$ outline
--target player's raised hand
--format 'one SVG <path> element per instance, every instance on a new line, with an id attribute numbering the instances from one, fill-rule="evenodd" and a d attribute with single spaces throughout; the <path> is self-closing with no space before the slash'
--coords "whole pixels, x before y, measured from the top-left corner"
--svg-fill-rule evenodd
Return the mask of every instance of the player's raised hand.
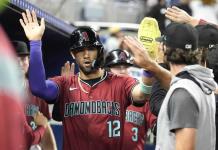
<path id="1" fill-rule="evenodd" d="M 128 36 L 127 35 L 124 39 L 124 43 L 128 46 L 130 53 L 132 53 L 133 57 L 134 64 L 135 64 L 140 67 L 146 69 L 148 69 L 149 65 L 154 62 L 150 57 L 147 51 L 142 44 L 143 43 L 141 43 L 135 38 Z"/>
<path id="2" fill-rule="evenodd" d="M 68 60 L 64 65 L 65 66 L 62 66 L 61 70 L 61 74 L 62 76 L 66 76 L 67 78 L 73 75 L 74 75 L 75 68 L 75 64 L 73 62 L 70 66 L 70 64 Z"/>
<path id="3" fill-rule="evenodd" d="M 199 20 L 194 18 L 191 16 L 185 11 L 175 6 L 170 7 L 172 8 L 167 8 L 166 13 L 165 11 L 165 16 L 170 20 L 174 22 L 181 23 L 185 23 L 189 24 L 193 26 L 197 25 Z"/>
<path id="4" fill-rule="evenodd" d="M 42 113 L 38 111 L 34 116 L 33 119 L 34 117 L 34 123 L 35 121 L 36 125 L 43 126 L 46 128 L 48 124 L 48 120 L 47 119 Z"/>
<path id="5" fill-rule="evenodd" d="M 45 29 L 45 23 L 44 18 L 42 18 L 40 24 L 38 22 L 36 14 L 34 11 L 30 12 L 29 10 L 26 10 L 26 13 L 22 13 L 22 19 L 19 20 L 21 25 L 23 28 L 27 38 L 31 41 L 32 40 L 41 40 L 42 37 Z"/>

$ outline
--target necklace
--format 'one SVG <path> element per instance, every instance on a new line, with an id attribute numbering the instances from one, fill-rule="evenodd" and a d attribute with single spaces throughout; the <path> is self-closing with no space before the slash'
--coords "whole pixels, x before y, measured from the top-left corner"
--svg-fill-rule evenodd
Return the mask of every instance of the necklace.
<path id="1" fill-rule="evenodd" d="M 81 81 L 80 74 L 79 72 L 78 77 L 78 83 L 81 89 L 84 93 L 88 94 L 89 92 L 84 89 L 82 85 L 80 79 Z M 101 76 L 100 81 L 103 77 L 105 75 L 101 72 L 103 71 L 100 72 Z"/>
<path id="2" fill-rule="evenodd" d="M 88 94 L 90 92 L 88 92 L 82 87 L 81 83 L 80 79 L 81 81 L 80 76 L 79 74 L 78 79 L 78 83 L 81 89 L 84 93 Z"/>

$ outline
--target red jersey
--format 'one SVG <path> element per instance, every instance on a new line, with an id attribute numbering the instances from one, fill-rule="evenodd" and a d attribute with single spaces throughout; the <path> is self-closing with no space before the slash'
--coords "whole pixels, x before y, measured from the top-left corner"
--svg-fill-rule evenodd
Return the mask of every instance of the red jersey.
<path id="1" fill-rule="evenodd" d="M 1 117 L 0 126 L 0 150 L 28 150 L 31 144 L 38 144 L 46 128 L 42 127 L 37 128 L 33 133 L 32 129 L 28 125 L 25 116 L 21 102 L 21 98 L 19 84 L 17 76 L 19 75 L 18 70 L 14 61 L 15 59 L 15 55 L 8 39 L 0 25 L 0 57 L 1 55 L 0 62 L 0 70 L 1 74 L 0 83 L 0 119 Z"/>
<path id="2" fill-rule="evenodd" d="M 156 116 L 154 116 L 150 111 L 149 104 L 147 101 L 146 104 L 142 107 L 138 107 L 131 105 L 127 108 L 126 113 L 126 118 L 124 130 L 124 139 L 123 144 L 124 142 L 123 150 L 144 150 L 144 146 L 148 129 L 152 127 L 156 121 Z"/>
<path id="3" fill-rule="evenodd" d="M 17 98 L 18 96 L 6 94 L 4 93 L 0 93 L 0 116 L 2 120 L 0 124 L 0 140 L 1 150 L 25 150 L 29 149 L 31 145 L 38 144 L 40 141 L 44 133 L 45 129 L 44 127 L 38 127 L 33 133 L 33 131 L 29 126 L 26 120 L 22 107 Z"/>
<path id="4" fill-rule="evenodd" d="M 107 150 L 118 150 L 122 149 L 122 143 L 124 126 L 125 116 L 125 111 L 127 107 L 131 102 L 130 98 L 131 96 L 131 91 L 133 87 L 136 83 L 136 80 L 130 77 L 124 76 L 120 76 L 105 72 L 107 73 L 100 81 L 96 83 L 92 86 L 90 86 L 82 81 L 80 81 L 77 75 L 73 76 L 71 79 L 67 79 L 63 76 L 52 78 L 58 84 L 59 90 L 59 96 L 60 112 L 63 117 L 64 138 L 64 142 L 63 144 L 64 150 Z M 88 93 L 86 93 L 80 88 L 79 81 L 81 85 Z"/>
<path id="5" fill-rule="evenodd" d="M 49 120 L 51 119 L 49 111 L 48 105 L 45 101 L 45 100 L 40 99 L 40 98 L 33 95 L 32 94 L 29 88 L 29 86 L 27 86 L 27 98 L 24 104 L 24 111 L 26 115 L 26 118 L 28 123 L 32 128 L 34 131 L 37 127 L 37 126 L 34 121 L 33 117 L 35 113 L 39 111 Z"/>

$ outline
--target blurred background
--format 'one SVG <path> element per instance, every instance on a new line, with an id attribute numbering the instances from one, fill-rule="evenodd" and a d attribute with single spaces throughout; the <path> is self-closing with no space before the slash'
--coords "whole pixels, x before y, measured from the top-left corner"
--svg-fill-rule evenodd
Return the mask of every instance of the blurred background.
<path id="1" fill-rule="evenodd" d="M 105 47 L 106 52 L 114 49 L 121 48 L 125 49 L 124 45 L 122 45 L 122 37 L 125 35 L 137 36 L 137 33 L 140 22 L 145 16 L 156 18 L 159 24 L 159 27 L 162 33 L 164 33 L 165 27 L 170 21 L 165 18 L 164 13 L 167 7 L 175 5 L 184 10 L 188 13 L 196 18 L 206 20 L 213 23 L 218 24 L 218 4 L 217 0 L 27 0 L 29 1 L 21 0 L 7 0 L 10 2 L 5 5 L 5 9 L 0 16 L 0 22 L 11 40 L 22 40 L 28 42 L 19 23 L 19 19 L 21 18 L 21 13 L 26 9 L 35 10 L 39 18 L 44 17 L 46 21 L 46 30 L 43 39 L 43 56 L 47 77 L 51 77 L 56 75 L 60 75 L 61 66 L 67 61 L 74 62 L 69 52 L 69 41 L 70 33 L 78 26 L 91 26 L 99 33 L 101 40 Z M 60 123 L 54 123 L 53 126 L 54 132 L 56 136 L 59 150 L 61 149 L 62 141 L 62 128 Z M 146 148 L 151 150 L 154 148 L 152 144 L 153 142 L 153 137 L 149 136 Z M 140 76 L 139 70 L 132 70 L 133 74 Z"/>

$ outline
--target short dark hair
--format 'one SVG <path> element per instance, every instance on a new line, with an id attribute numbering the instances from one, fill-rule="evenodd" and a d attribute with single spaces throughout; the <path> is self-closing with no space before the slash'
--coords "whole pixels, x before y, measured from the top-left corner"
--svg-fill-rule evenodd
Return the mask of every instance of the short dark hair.
<path id="1" fill-rule="evenodd" d="M 198 48 L 201 53 L 201 58 L 200 63 L 201 65 L 205 65 L 207 56 L 208 48 L 202 47 L 200 47 Z"/>
<path id="2" fill-rule="evenodd" d="M 165 56 L 167 61 L 173 64 L 184 64 L 188 65 L 199 64 L 201 59 L 201 53 L 198 49 L 193 51 L 192 50 L 190 51 L 185 50 L 180 48 L 176 48 L 166 47 L 166 49 L 164 53 Z"/>

